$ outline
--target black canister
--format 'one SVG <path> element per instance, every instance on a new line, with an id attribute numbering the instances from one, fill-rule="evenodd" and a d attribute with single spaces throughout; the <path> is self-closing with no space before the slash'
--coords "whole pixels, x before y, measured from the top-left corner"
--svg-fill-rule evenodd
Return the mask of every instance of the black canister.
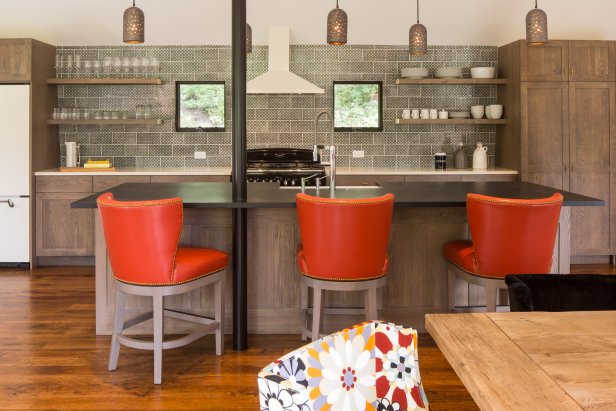
<path id="1" fill-rule="evenodd" d="M 435 169 L 438 170 L 445 170 L 446 168 L 446 154 L 444 153 L 436 153 L 435 156 Z"/>

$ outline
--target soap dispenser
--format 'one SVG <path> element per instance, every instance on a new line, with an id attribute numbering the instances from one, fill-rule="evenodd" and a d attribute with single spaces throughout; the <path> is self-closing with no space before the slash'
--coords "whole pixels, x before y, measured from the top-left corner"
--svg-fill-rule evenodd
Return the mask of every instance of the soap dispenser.
<path id="1" fill-rule="evenodd" d="M 454 155 L 455 155 L 455 168 L 458 169 L 463 169 L 467 168 L 466 161 L 466 154 L 464 150 L 463 143 L 459 142 L 456 147 Z"/>

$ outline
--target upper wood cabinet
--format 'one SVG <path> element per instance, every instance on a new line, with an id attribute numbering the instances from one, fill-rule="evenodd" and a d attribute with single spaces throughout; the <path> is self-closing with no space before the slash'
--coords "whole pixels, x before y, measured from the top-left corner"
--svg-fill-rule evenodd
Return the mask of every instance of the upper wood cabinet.
<path id="1" fill-rule="evenodd" d="M 547 44 L 538 46 L 528 46 L 525 41 L 519 41 L 520 55 L 520 65 L 521 81 L 568 81 L 568 70 L 569 52 L 568 41 L 549 41 Z"/>
<path id="2" fill-rule="evenodd" d="M 30 80 L 31 76 L 32 40 L 28 39 L 0 39 L 0 82 L 25 82 Z"/>
<path id="3" fill-rule="evenodd" d="M 544 45 L 529 46 L 522 40 L 517 43 L 519 50 L 520 81 L 616 81 L 616 67 L 615 46 L 613 41 L 550 41 Z"/>
<path id="4" fill-rule="evenodd" d="M 569 81 L 615 81 L 616 77 L 614 47 L 614 42 L 610 41 L 569 41 Z"/>

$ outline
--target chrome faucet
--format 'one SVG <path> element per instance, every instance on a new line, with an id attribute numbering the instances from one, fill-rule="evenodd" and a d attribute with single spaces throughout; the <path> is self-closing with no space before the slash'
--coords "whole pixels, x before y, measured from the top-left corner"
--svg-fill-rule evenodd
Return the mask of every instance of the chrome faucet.
<path id="1" fill-rule="evenodd" d="M 317 161 L 319 157 L 319 150 L 327 149 L 329 153 L 329 157 L 328 161 L 321 161 L 322 165 L 330 166 L 330 194 L 333 198 L 335 192 L 336 184 L 336 148 L 334 145 L 333 118 L 331 114 L 327 111 L 323 111 L 317 115 L 315 122 L 315 144 L 313 147 L 313 161 Z M 320 119 L 324 116 L 328 117 L 332 123 L 331 134 L 331 145 L 327 146 L 321 145 L 316 144 L 318 139 L 318 127 Z"/>

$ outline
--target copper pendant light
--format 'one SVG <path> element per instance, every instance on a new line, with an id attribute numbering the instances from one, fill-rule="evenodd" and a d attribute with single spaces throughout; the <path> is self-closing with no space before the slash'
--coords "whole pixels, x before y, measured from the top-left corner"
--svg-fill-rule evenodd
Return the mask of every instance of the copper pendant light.
<path id="1" fill-rule="evenodd" d="M 410 29 L 409 34 L 409 51 L 412 56 L 421 56 L 427 54 L 427 30 L 424 25 L 419 23 L 419 0 L 417 0 L 417 23 L 413 25 Z"/>
<path id="2" fill-rule="evenodd" d="M 246 23 L 246 34 L 245 32 L 246 40 L 245 49 L 246 53 L 251 53 L 252 51 L 252 29 L 250 25 Z"/>
<path id="3" fill-rule="evenodd" d="M 336 8 L 330 11 L 328 15 L 327 30 L 327 43 L 333 45 L 343 45 L 347 43 L 348 19 L 346 12 L 338 7 L 338 0 L 336 0 Z"/>
<path id="4" fill-rule="evenodd" d="M 133 6 L 125 10 L 123 20 L 123 42 L 131 44 L 140 44 L 144 42 L 144 14 L 142 10 L 135 6 L 135 0 L 133 0 Z"/>
<path id="5" fill-rule="evenodd" d="M 526 36 L 527 44 L 532 45 L 540 45 L 548 42 L 548 35 L 547 14 L 542 10 L 537 8 L 537 0 L 535 0 L 535 8 L 528 13 L 526 17 Z"/>

